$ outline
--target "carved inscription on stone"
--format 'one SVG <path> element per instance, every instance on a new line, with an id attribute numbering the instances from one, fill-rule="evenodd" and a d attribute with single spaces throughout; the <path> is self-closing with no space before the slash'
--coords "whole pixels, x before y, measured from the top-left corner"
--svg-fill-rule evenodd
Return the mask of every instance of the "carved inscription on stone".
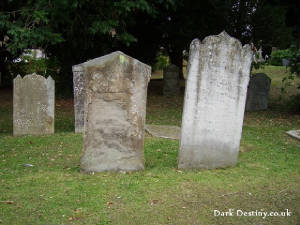
<path id="1" fill-rule="evenodd" d="M 54 133 L 54 85 L 54 81 L 50 75 L 47 79 L 39 75 L 35 74 L 27 75 L 23 78 L 19 75 L 14 79 L 13 111 L 13 133 L 15 136 L 22 135 L 36 135 L 49 134 Z"/>

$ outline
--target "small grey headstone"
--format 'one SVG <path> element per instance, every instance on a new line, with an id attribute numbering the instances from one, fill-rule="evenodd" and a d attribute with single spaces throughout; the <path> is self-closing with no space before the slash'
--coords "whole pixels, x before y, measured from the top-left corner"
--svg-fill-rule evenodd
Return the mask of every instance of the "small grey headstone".
<path id="1" fill-rule="evenodd" d="M 86 90 L 84 127 L 83 148 L 83 153 L 81 159 L 81 171 L 86 172 L 117 171 L 129 171 L 140 170 L 144 168 L 144 135 L 145 125 L 147 88 L 151 73 L 151 67 L 134 59 L 118 51 L 96 59 L 91 63 L 85 66 L 84 75 Z"/>
<path id="2" fill-rule="evenodd" d="M 208 36 L 201 42 L 197 39 L 193 40 L 190 47 L 187 81 L 185 92 L 184 104 L 179 154 L 178 167 L 184 169 L 191 169 L 204 168 L 208 169 L 231 166 L 237 164 L 243 122 L 247 88 L 250 74 L 250 70 L 253 53 L 250 45 L 243 46 L 238 40 L 229 36 L 225 31 L 220 34 L 215 36 Z"/>
<path id="3" fill-rule="evenodd" d="M 27 75 L 23 78 L 19 75 L 14 79 L 13 109 L 13 132 L 14 136 L 23 135 L 36 135 L 49 134 L 54 133 L 54 95 L 55 95 L 54 91 L 55 85 L 54 81 L 50 76 L 46 79 L 45 77 L 35 74 Z"/>
<path id="4" fill-rule="evenodd" d="M 170 64 L 164 69 L 163 74 L 163 95 L 166 96 L 175 96 L 180 94 L 180 90 L 179 75 L 179 69 L 176 65 L 172 64 Z"/>
<path id="5" fill-rule="evenodd" d="M 250 77 L 250 81 L 248 86 L 247 95 L 246 107 L 246 111 L 253 111 L 266 110 L 268 107 L 268 100 L 271 82 L 271 80 L 266 74 L 262 73 L 256 73 L 258 74 L 254 74 Z"/>
<path id="6" fill-rule="evenodd" d="M 256 61 L 260 62 L 264 62 L 265 60 L 262 55 L 262 49 L 261 46 L 257 52 L 258 54 L 258 60 Z"/>
<path id="7" fill-rule="evenodd" d="M 285 58 L 283 59 L 282 60 L 282 65 L 287 67 L 288 66 L 290 65 L 290 60 Z"/>

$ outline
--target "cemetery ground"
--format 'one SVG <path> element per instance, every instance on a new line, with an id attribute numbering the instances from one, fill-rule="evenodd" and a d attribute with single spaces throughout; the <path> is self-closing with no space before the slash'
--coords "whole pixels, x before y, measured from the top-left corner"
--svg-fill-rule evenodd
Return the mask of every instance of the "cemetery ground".
<path id="1" fill-rule="evenodd" d="M 281 79 L 285 71 L 284 67 L 267 66 L 260 70 L 272 78 L 269 106 L 269 110 L 258 112 L 247 112 L 245 115 L 242 138 L 238 163 L 235 167 L 215 170 L 183 171 L 177 169 L 178 141 L 155 138 L 146 134 L 144 151 L 145 155 L 145 170 L 131 173 L 104 173 L 86 174 L 80 173 L 79 161 L 82 148 L 82 135 L 74 133 L 74 116 L 72 100 L 66 99 L 56 100 L 55 131 L 54 135 L 12 137 L 12 90 L 0 90 L 0 224 L 7 224 L 111 224 L 118 225 L 153 224 L 191 225 L 224 224 L 280 224 L 293 225 L 300 222 L 299 152 L 300 142 L 286 135 L 285 132 L 292 129 L 299 129 L 299 115 L 288 111 L 286 101 L 279 102 Z M 180 126 L 183 106 L 183 96 L 168 98 L 162 96 L 159 87 L 162 81 L 152 80 L 148 89 L 147 116 L 147 124 L 175 125 Z M 214 210 L 225 211 L 230 209 L 241 210 L 245 212 L 255 211 L 272 212 L 283 212 L 287 209 L 291 212 L 291 216 L 271 216 L 264 218 L 260 216 L 214 216 Z M 295 94 L 293 89 L 287 89 L 289 95 Z"/>

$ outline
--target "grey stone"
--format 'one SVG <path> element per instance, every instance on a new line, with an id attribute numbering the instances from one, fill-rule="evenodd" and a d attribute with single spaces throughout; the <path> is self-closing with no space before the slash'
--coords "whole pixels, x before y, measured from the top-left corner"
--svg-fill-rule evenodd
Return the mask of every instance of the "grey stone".
<path id="1" fill-rule="evenodd" d="M 180 127 L 176 126 L 162 125 L 153 125 L 147 124 L 145 129 L 150 135 L 161 138 L 171 139 L 175 140 L 179 140 L 180 136 Z"/>
<path id="2" fill-rule="evenodd" d="M 290 65 L 290 60 L 285 58 L 283 59 L 282 60 L 282 65 L 287 67 L 288 66 Z"/>
<path id="3" fill-rule="evenodd" d="M 147 88 L 151 73 L 151 67 L 118 51 L 96 59 L 85 65 L 84 74 L 86 89 L 83 147 L 83 154 L 81 158 L 81 171 L 86 172 L 117 171 L 129 171 L 140 170 L 144 168 L 144 154 L 143 150 L 144 144 L 144 136 L 146 109 Z"/>
<path id="4" fill-rule="evenodd" d="M 175 96 L 180 94 L 180 90 L 179 75 L 179 69 L 176 65 L 172 64 L 170 64 L 164 69 L 163 74 L 163 79 L 164 83 L 163 88 L 163 95 L 168 96 Z"/>
<path id="5" fill-rule="evenodd" d="M 249 45 L 242 46 L 238 40 L 229 36 L 225 31 L 220 34 L 206 37 L 201 43 L 198 39 L 193 40 L 190 47 L 187 81 L 185 93 L 181 135 L 178 165 L 180 169 L 194 169 L 203 168 L 208 169 L 232 166 L 237 163 L 241 136 L 246 98 L 247 86 L 249 81 L 250 69 L 253 53 Z"/>
<path id="6" fill-rule="evenodd" d="M 75 125 L 75 132 L 78 133 L 82 133 L 84 128 L 84 111 L 85 97 L 86 89 L 83 76 L 84 74 L 84 66 L 81 64 L 72 67 L 73 73 L 73 80 L 74 100 L 74 105 Z"/>
<path id="7" fill-rule="evenodd" d="M 299 140 L 300 140 L 300 130 L 292 130 L 285 132 L 290 136 Z"/>
<path id="8" fill-rule="evenodd" d="M 258 53 L 258 57 L 257 61 L 260 62 L 265 62 L 265 60 L 262 55 L 262 49 L 261 46 L 257 52 Z"/>
<path id="9" fill-rule="evenodd" d="M 19 75 L 14 79 L 13 108 L 13 133 L 15 136 L 24 135 L 38 135 L 49 134 L 54 133 L 54 118 L 55 84 L 53 80 L 50 75 L 47 79 L 42 76 L 35 74 L 27 75 L 23 78 Z"/>
<path id="10" fill-rule="evenodd" d="M 256 73 L 258 74 L 254 74 L 250 77 L 250 81 L 248 86 L 247 95 L 246 107 L 246 111 L 253 111 L 266 110 L 268 107 L 268 99 L 271 82 L 271 80 L 266 74 L 262 73 Z"/>

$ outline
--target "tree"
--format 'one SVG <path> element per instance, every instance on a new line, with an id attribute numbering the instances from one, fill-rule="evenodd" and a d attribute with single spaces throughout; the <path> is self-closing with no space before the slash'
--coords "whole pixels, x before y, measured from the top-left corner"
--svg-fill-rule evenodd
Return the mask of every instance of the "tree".
<path id="1" fill-rule="evenodd" d="M 7 55 L 1 58 L 1 68 L 6 66 L 5 60 L 9 55 L 9 61 L 20 54 L 26 48 L 43 48 L 49 56 L 56 56 L 62 64 L 61 73 L 65 75 L 61 77 L 62 81 L 66 80 L 70 88 L 72 83 L 71 66 L 91 58 L 98 57 L 112 50 L 121 45 L 127 46 L 137 41 L 136 37 L 127 31 L 127 27 L 134 23 L 133 19 L 135 14 L 142 13 L 147 16 L 156 16 L 158 7 L 166 7 L 172 3 L 172 0 L 166 2 L 162 0 L 154 0 L 150 1 L 140 0 L 122 0 L 118 1 L 92 0 L 37 0 L 21 1 L 14 0 L 2 2 L 0 16 L 1 20 L 0 25 L 0 30 L 1 50 L 0 55 Z"/>
<path id="2" fill-rule="evenodd" d="M 183 55 L 183 51 L 189 49 L 189 45 L 194 38 L 202 39 L 208 35 L 217 34 L 224 30 L 231 7 L 231 1 L 211 0 L 201 1 L 185 0 L 185 1 L 176 1 L 176 7 L 163 11 L 161 17 L 160 16 L 159 28 L 161 35 L 161 45 L 163 46 L 170 58 L 170 62 L 176 65 L 180 68 L 182 68 Z M 181 78 L 183 78 L 182 73 L 181 69 Z"/>

